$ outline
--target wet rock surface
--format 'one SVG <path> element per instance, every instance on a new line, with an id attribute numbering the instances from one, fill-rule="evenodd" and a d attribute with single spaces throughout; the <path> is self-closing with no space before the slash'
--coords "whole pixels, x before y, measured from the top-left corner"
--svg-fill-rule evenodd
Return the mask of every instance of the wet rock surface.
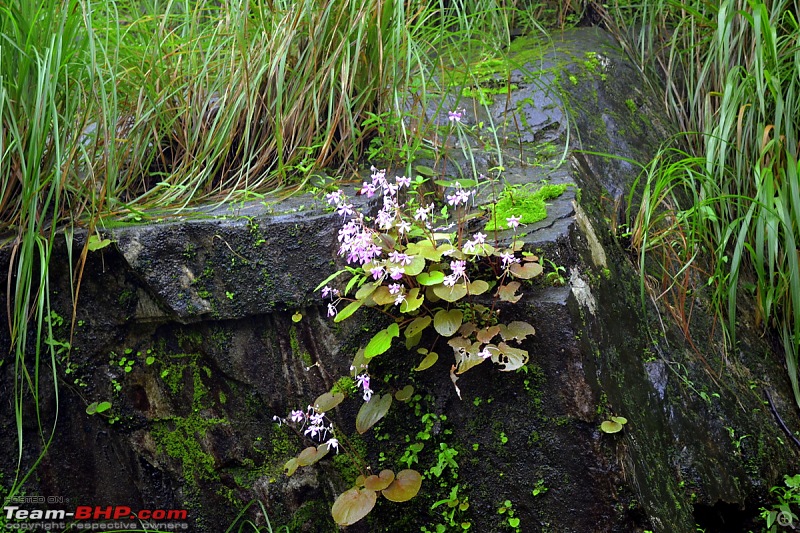
<path id="1" fill-rule="evenodd" d="M 434 504 L 455 494 L 470 506 L 449 516 L 454 529 L 469 521 L 472 531 L 510 531 L 502 503 L 510 499 L 522 531 L 695 531 L 695 523 L 713 532 L 752 529 L 769 490 L 796 463 L 797 455 L 763 401 L 767 389 L 790 428 L 800 427 L 779 352 L 743 319 L 739 347 L 725 353 L 718 326 L 701 298 L 692 310 L 690 342 L 664 309 L 642 305 L 631 253 L 614 233 L 623 200 L 636 178 L 636 168 L 625 160 L 596 156 L 599 151 L 645 163 L 670 130 L 657 115 L 658 99 L 608 35 L 597 29 L 580 29 L 556 37 L 532 55 L 522 46 L 509 81 L 517 87 L 479 112 L 465 114 L 467 126 L 488 118 L 509 130 L 503 151 L 507 180 L 512 184 L 547 182 L 576 184 L 548 205 L 548 218 L 525 229 L 527 247 L 552 262 L 552 275 L 525 292 L 524 300 L 502 312 L 531 322 L 538 332 L 524 346 L 532 356 L 526 372 L 506 374 L 483 364 L 460 377 L 461 400 L 449 380 L 449 353 L 415 380 L 419 401 L 393 406 L 384 424 L 364 435 L 341 435 L 346 445 L 365 454 L 373 468 L 403 468 L 397 460 L 411 442 L 423 442 L 416 469 L 429 469 L 451 450 L 452 465 L 428 477 L 418 498 L 400 505 L 381 500 L 376 510 L 347 531 L 412 531 L 446 522 L 448 506 Z M 335 251 L 339 219 L 307 196 L 272 206 L 257 204 L 224 206 L 187 219 L 107 230 L 113 246 L 91 254 L 83 275 L 71 356 L 59 361 L 59 395 L 42 386 L 45 423 L 51 423 L 58 409 L 58 427 L 50 451 L 28 482 L 28 493 L 64 497 L 78 505 L 124 505 L 136 509 L 187 509 L 192 532 L 221 532 L 255 499 L 244 515 L 257 523 L 288 524 L 291 531 L 336 531 L 328 510 L 334 498 L 352 483 L 355 471 L 345 454 L 330 456 L 288 478 L 282 465 L 308 444 L 302 434 L 272 420 L 311 403 L 347 371 L 356 350 L 384 323 L 364 311 L 338 325 L 328 320 L 314 288 L 342 264 Z M 52 269 L 53 299 L 61 317 L 72 316 L 67 259 L 62 247 Z M 400 346 L 375 360 L 377 374 L 407 375 L 412 362 Z M 16 449 L 13 408 L 4 401 L 0 442 L 8 451 Z M 28 415 L 24 464 L 31 464 L 42 444 Z M 333 416 L 341 432 L 352 429 L 357 407 L 344 402 Z M 622 433 L 601 433 L 599 424 L 614 414 L 628 419 Z M 13 361 L 6 355 L 0 373 L 3 391 L 13 390 Z M 86 415 L 87 403 L 108 400 L 114 404 L 109 413 Z M 4 454 L 4 480 L 11 479 L 16 454 Z M 68 317 L 53 335 L 63 342 L 71 340 Z M 447 164 L 466 173 L 458 146 Z M 488 155 L 476 159 L 487 168 L 496 162 Z M 11 257 L 8 248 L 0 250 L 4 268 Z"/>

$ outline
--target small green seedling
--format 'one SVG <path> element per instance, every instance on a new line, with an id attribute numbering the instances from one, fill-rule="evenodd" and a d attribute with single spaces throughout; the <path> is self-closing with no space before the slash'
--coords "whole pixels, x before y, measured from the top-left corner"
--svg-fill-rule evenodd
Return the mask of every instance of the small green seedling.
<path id="1" fill-rule="evenodd" d="M 627 423 L 627 418 L 614 416 L 607 420 L 603 422 L 600 427 L 601 431 L 608 434 L 618 433 L 622 430 L 624 425 Z"/>

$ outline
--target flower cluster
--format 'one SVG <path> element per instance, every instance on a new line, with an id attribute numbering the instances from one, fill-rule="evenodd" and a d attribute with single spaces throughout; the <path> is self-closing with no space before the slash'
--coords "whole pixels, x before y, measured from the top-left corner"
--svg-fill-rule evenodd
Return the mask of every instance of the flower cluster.
<path id="1" fill-rule="evenodd" d="M 333 424 L 326 423 L 325 412 L 318 412 L 314 407 L 309 405 L 306 411 L 300 410 L 291 410 L 288 421 L 277 416 L 273 416 L 273 420 L 279 424 L 290 422 L 300 426 L 304 433 L 311 438 L 320 441 L 325 441 L 329 448 L 333 448 L 338 450 L 339 443 L 334 434 Z M 326 436 L 330 434 L 332 436 L 326 440 Z"/>
<path id="2" fill-rule="evenodd" d="M 373 391 L 370 387 L 370 378 L 368 374 L 362 373 L 357 376 L 356 379 L 357 387 L 363 388 L 363 398 L 365 402 L 369 402 L 373 394 Z"/>

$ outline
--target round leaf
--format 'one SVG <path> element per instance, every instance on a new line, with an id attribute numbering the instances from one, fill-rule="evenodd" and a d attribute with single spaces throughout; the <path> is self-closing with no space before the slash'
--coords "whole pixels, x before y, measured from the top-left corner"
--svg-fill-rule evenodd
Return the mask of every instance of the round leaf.
<path id="1" fill-rule="evenodd" d="M 442 271 L 433 271 L 428 273 L 424 272 L 420 273 L 416 278 L 417 282 L 424 286 L 430 286 L 439 284 L 443 282 L 445 275 Z"/>
<path id="2" fill-rule="evenodd" d="M 403 267 L 404 269 L 404 273 L 409 276 L 416 276 L 420 274 L 424 269 L 426 265 L 425 258 L 421 255 L 417 255 L 412 258 L 411 263 Z"/>
<path id="3" fill-rule="evenodd" d="M 500 333 L 504 340 L 510 340 L 515 339 L 520 341 L 525 339 L 527 336 L 535 334 L 535 329 L 530 323 L 519 321 L 514 321 L 506 325 L 500 325 Z"/>
<path id="4" fill-rule="evenodd" d="M 379 305 L 393 304 L 396 300 L 396 296 L 391 294 L 388 287 L 384 285 L 380 285 L 371 295 L 372 300 Z"/>
<path id="5" fill-rule="evenodd" d="M 415 388 L 411 385 L 406 385 L 403 389 L 399 390 L 395 393 L 395 399 L 399 401 L 404 402 L 408 401 L 412 396 Z M 380 488 L 375 490 L 381 490 Z"/>
<path id="6" fill-rule="evenodd" d="M 421 371 L 431 367 L 435 364 L 438 359 L 438 354 L 435 352 L 429 352 L 420 364 L 412 370 Z"/>
<path id="7" fill-rule="evenodd" d="M 463 312 L 457 309 L 447 310 L 442 309 L 435 314 L 433 322 L 435 330 L 444 337 L 451 337 L 461 326 L 463 318 Z"/>
<path id="8" fill-rule="evenodd" d="M 600 429 L 604 432 L 610 434 L 616 433 L 622 430 L 622 425 L 615 421 L 611 421 L 607 420 L 607 421 L 602 422 Z"/>
<path id="9" fill-rule="evenodd" d="M 330 511 L 335 522 L 340 525 L 345 526 L 351 525 L 365 517 L 374 508 L 377 498 L 377 492 L 365 488 L 363 489 L 352 488 L 338 496 Z"/>
<path id="10" fill-rule="evenodd" d="M 385 469 L 380 472 L 380 475 L 371 475 L 366 478 L 363 485 L 368 489 L 375 491 L 380 491 L 388 487 L 395 479 L 395 475 L 392 470 Z"/>
<path id="11" fill-rule="evenodd" d="M 345 396 L 342 392 L 326 392 L 317 398 L 314 403 L 314 408 L 319 412 L 326 412 L 340 404 L 344 400 Z"/>
<path id="12" fill-rule="evenodd" d="M 530 279 L 543 273 L 543 268 L 539 263 L 533 262 L 527 262 L 523 264 L 517 263 L 510 266 L 509 271 L 510 269 L 511 274 L 518 278 L 525 279 Z"/>
<path id="13" fill-rule="evenodd" d="M 484 293 L 489 290 L 490 286 L 486 281 L 482 280 L 476 280 L 469 283 L 469 293 L 472 295 L 479 295 Z"/>
<path id="14" fill-rule="evenodd" d="M 417 494 L 421 486 L 422 480 L 422 476 L 415 470 L 407 469 L 399 472 L 396 476 L 394 480 L 382 493 L 388 500 L 396 502 L 403 502 L 411 499 Z"/>
<path id="15" fill-rule="evenodd" d="M 112 406 L 111 402 L 105 401 L 104 401 L 97 404 L 95 412 L 97 413 L 101 413 L 106 411 L 110 409 Z"/>
<path id="16" fill-rule="evenodd" d="M 369 282 L 362 285 L 356 293 L 354 297 L 358 300 L 361 300 L 367 297 L 373 293 L 377 288 L 379 284 L 375 282 Z"/>
<path id="17" fill-rule="evenodd" d="M 363 404 L 358 413 L 356 419 L 356 428 L 359 433 L 363 434 L 382 418 L 383 418 L 390 408 L 392 401 L 392 394 L 387 394 L 377 397 L 373 397 L 370 401 Z"/>
<path id="18" fill-rule="evenodd" d="M 420 333 L 430 325 L 432 318 L 428 315 L 418 317 L 411 322 L 405 329 L 404 334 L 406 338 L 411 338 Z"/>
<path id="19" fill-rule="evenodd" d="M 436 285 L 432 287 L 434 293 L 443 300 L 450 302 L 455 302 L 466 296 L 468 292 L 465 283 L 458 282 L 454 286 L 450 287 L 443 284 Z"/>
<path id="20" fill-rule="evenodd" d="M 627 423 L 627 419 L 625 417 L 621 417 L 613 416 L 615 417 L 611 417 L 611 420 L 620 424 L 620 425 L 624 425 Z"/>
<path id="21" fill-rule="evenodd" d="M 297 458 L 296 458 L 298 466 L 308 466 L 316 462 L 317 458 L 317 447 L 310 446 L 301 451 Z"/>
<path id="22" fill-rule="evenodd" d="M 291 318 L 294 323 L 297 323 L 301 321 L 303 317 L 303 315 L 299 312 L 295 312 L 292 316 Z"/>

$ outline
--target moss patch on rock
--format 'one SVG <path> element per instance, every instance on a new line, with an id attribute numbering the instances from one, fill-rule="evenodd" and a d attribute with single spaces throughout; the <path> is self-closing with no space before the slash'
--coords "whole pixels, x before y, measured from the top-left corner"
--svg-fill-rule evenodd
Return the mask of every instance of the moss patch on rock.
<path id="1" fill-rule="evenodd" d="M 489 206 L 490 217 L 485 227 L 485 231 L 490 231 L 508 229 L 506 218 L 515 217 L 519 218 L 521 224 L 531 224 L 547 218 L 546 201 L 556 198 L 565 192 L 567 184 L 545 184 L 533 192 L 528 187 L 507 187 L 502 192 L 497 202 Z"/>

